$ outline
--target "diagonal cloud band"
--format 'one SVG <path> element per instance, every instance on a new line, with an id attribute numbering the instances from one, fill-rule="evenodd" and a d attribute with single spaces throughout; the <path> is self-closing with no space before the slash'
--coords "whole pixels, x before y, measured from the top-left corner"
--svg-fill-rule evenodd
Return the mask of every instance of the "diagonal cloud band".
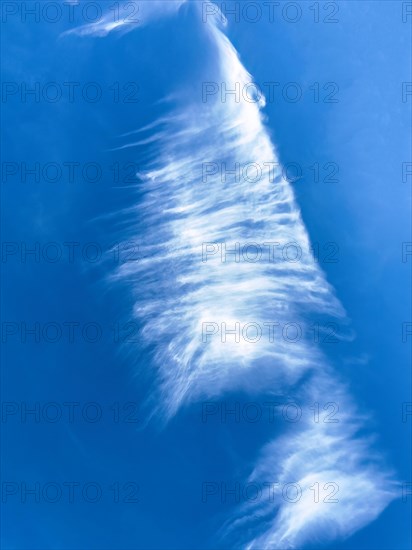
<path id="1" fill-rule="evenodd" d="M 195 8 L 204 21 L 213 63 L 206 69 L 207 78 L 197 83 L 199 94 L 161 120 L 126 137 L 125 148 L 151 147 L 155 153 L 141 174 L 143 197 L 131 211 L 136 223 L 129 231 L 144 232 L 141 262 L 122 265 L 112 279 L 126 281 L 135 291 L 134 315 L 142 324 L 142 336 L 149 346 L 155 344 L 154 363 L 158 371 L 159 395 L 155 405 L 166 418 L 172 417 L 184 404 L 238 390 L 256 393 L 272 391 L 275 396 L 297 387 L 304 401 L 311 404 L 327 394 L 329 400 L 340 403 L 344 413 L 340 423 L 301 423 L 297 429 L 269 442 L 258 456 L 250 480 L 276 479 L 280 482 L 298 481 L 303 497 L 293 504 L 281 498 L 240 508 L 238 516 L 229 522 L 249 549 L 274 548 L 297 548 L 312 541 L 346 537 L 375 519 L 398 493 L 397 485 L 372 446 L 371 440 L 358 434 L 365 424 L 340 381 L 321 352 L 309 339 L 309 324 L 313 316 L 345 320 L 345 313 L 311 251 L 311 244 L 289 183 L 285 178 L 261 114 L 265 98 L 254 95 L 252 79 L 222 29 L 223 16 L 214 3 L 202 2 Z M 137 27 L 178 12 L 185 1 L 140 2 L 142 18 Z M 102 37 L 112 31 L 131 31 L 133 26 L 103 20 L 97 24 L 83 26 L 69 33 Z M 318 483 L 323 486 L 334 482 L 339 488 L 339 502 L 313 502 L 313 485 Z M 293 327 L 302 337 L 274 338 L 275 327 Z M 254 169 L 239 176 L 237 166 Z M 248 94 L 236 94 L 237 89 L 248 90 Z M 254 252 L 265 252 L 257 261 Z M 247 242 L 246 258 L 242 247 Z"/>

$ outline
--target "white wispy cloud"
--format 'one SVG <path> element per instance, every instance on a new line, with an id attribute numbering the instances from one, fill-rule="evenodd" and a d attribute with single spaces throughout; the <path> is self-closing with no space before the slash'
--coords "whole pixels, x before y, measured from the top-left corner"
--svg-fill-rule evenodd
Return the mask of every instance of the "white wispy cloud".
<path id="1" fill-rule="evenodd" d="M 117 11 L 114 9 L 115 5 L 107 8 L 101 17 L 94 22 L 85 24 L 66 31 L 64 34 L 68 35 L 72 34 L 82 36 L 90 36 L 103 37 L 114 31 L 128 32 L 137 27 L 141 28 L 156 20 L 164 18 L 176 13 L 187 0 L 150 0 L 134 1 L 125 0 L 116 3 L 118 7 Z M 72 3 L 80 3 L 73 0 Z"/>
<path id="2" fill-rule="evenodd" d="M 157 341 L 156 361 L 159 366 L 163 394 L 161 404 L 170 415 L 185 401 L 239 387 L 267 388 L 269 384 L 293 384 L 306 371 L 319 365 L 320 355 L 317 349 L 303 341 L 289 342 L 282 338 L 270 341 L 267 323 L 276 322 L 281 326 L 297 322 L 306 334 L 308 329 L 300 310 L 309 310 L 342 317 L 343 311 L 310 252 L 310 243 L 289 183 L 283 179 L 277 157 L 260 115 L 261 102 L 233 101 L 223 103 L 218 93 L 202 102 L 202 91 L 199 87 L 199 97 L 155 131 L 143 132 L 140 139 L 128 140 L 125 146 L 138 148 L 151 142 L 157 153 L 155 161 L 147 165 L 144 177 L 145 200 L 136 207 L 136 218 L 144 218 L 147 229 L 141 248 L 143 258 L 138 265 L 123 264 L 117 276 L 139 280 L 139 294 L 134 311 L 144 324 L 143 335 L 148 342 Z M 268 261 L 222 263 L 220 254 L 209 255 L 202 262 L 202 254 L 207 243 L 226 243 L 227 247 L 251 242 L 272 243 L 278 250 L 288 243 L 296 243 L 303 255 L 295 264 L 280 256 Z M 217 27 L 210 25 L 205 28 L 210 33 L 212 54 L 217 57 L 213 72 L 214 82 L 225 82 L 228 89 L 245 86 L 252 81 L 231 44 Z M 258 343 L 236 342 L 231 337 L 223 344 L 219 335 L 212 335 L 203 342 L 202 331 L 205 323 L 220 327 L 225 323 L 232 329 L 237 324 L 255 323 L 268 332 Z M 254 163 L 261 171 L 259 179 L 253 183 L 229 174 L 225 182 L 220 169 L 224 163 L 229 169 Z M 207 163 L 218 168 L 217 173 L 205 175 Z"/>
<path id="3" fill-rule="evenodd" d="M 368 418 L 360 416 L 344 388 L 336 379 L 325 375 L 315 375 L 311 383 L 304 388 L 303 400 L 307 403 L 323 403 L 330 400 L 328 407 L 319 407 L 319 415 L 294 425 L 292 429 L 281 437 L 269 443 L 261 452 L 255 469 L 249 479 L 250 483 L 266 484 L 276 482 L 281 489 L 272 489 L 271 497 L 247 504 L 240 509 L 239 517 L 230 523 L 230 529 L 240 531 L 249 527 L 255 532 L 247 546 L 248 550 L 256 550 L 264 548 L 300 548 L 308 542 L 323 543 L 338 539 L 344 539 L 374 520 L 393 499 L 400 495 L 400 486 L 394 481 L 393 473 L 386 469 L 381 456 L 373 450 L 375 442 L 373 436 L 361 435 Z M 284 489 L 289 486 L 291 491 L 285 493 Z"/>
<path id="4" fill-rule="evenodd" d="M 302 398 L 308 403 L 327 399 L 340 404 L 342 412 L 339 424 L 302 422 L 294 431 L 270 442 L 258 456 L 251 480 L 299 483 L 303 490 L 302 500 L 292 504 L 283 499 L 257 504 L 253 510 L 241 510 L 231 524 L 242 531 L 252 513 L 257 533 L 244 543 L 250 548 L 297 548 L 309 541 L 348 536 L 374 519 L 396 495 L 396 489 L 369 440 L 358 435 L 363 424 L 346 392 L 309 336 L 309 319 L 333 317 L 344 322 L 345 313 L 310 250 L 310 242 L 290 185 L 283 177 L 276 152 L 262 119 L 263 97 L 258 101 L 241 93 L 239 102 L 229 96 L 222 102 L 221 88 L 246 90 L 253 81 L 220 26 L 223 19 L 214 5 L 209 3 L 211 10 L 203 29 L 209 38 L 211 64 L 205 69 L 203 82 L 197 82 L 198 95 L 166 118 L 124 137 L 123 146 L 141 152 L 143 147 L 149 159 L 142 175 L 142 198 L 130 211 L 130 236 L 139 235 L 142 260 L 123 264 L 113 278 L 126 281 L 134 290 L 134 314 L 142 323 L 142 337 L 149 346 L 155 345 L 153 362 L 157 369 L 160 389 L 155 405 L 169 418 L 183 405 L 198 399 L 240 389 L 255 393 L 262 391 L 278 394 L 300 386 Z M 267 261 L 221 261 L 222 242 L 229 247 L 250 243 L 276 243 L 276 251 L 289 243 L 298 244 L 303 255 L 295 263 L 277 255 Z M 302 338 L 293 342 L 279 336 L 271 340 L 267 334 L 255 343 L 244 339 L 237 343 L 231 334 L 222 343 L 221 332 L 223 322 L 231 329 L 252 323 L 269 331 L 268 323 L 278 323 L 280 327 L 293 323 L 302 328 Z M 314 503 L 311 485 L 333 483 L 339 486 L 338 503 Z M 230 174 L 222 178 L 223 164 L 230 170 L 252 164 L 260 168 L 260 177 L 253 181 Z M 116 28 L 107 20 L 96 26 L 88 25 L 71 32 L 83 35 L 103 36 Z M 151 2 L 142 21 L 146 23 L 159 16 L 159 2 Z M 176 12 L 184 2 L 168 0 L 161 8 L 162 16 Z"/>

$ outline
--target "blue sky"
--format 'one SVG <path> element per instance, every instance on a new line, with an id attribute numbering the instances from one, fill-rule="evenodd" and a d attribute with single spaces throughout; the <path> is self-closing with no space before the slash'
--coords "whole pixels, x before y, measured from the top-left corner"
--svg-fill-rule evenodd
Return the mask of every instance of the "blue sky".
<path id="1" fill-rule="evenodd" d="M 12 243 L 3 262 L 2 294 L 3 354 L 2 488 L 7 493 L 2 508 L 2 546 L 11 549 L 94 549 L 232 548 L 256 537 L 254 526 L 241 524 L 222 540 L 222 526 L 239 516 L 239 503 L 212 498 L 202 503 L 202 483 L 246 483 L 267 443 L 286 433 L 287 423 L 202 421 L 202 405 L 206 400 L 230 405 L 252 401 L 261 406 L 277 392 L 265 386 L 258 363 L 252 382 L 218 380 L 225 392 L 200 396 L 184 402 L 166 425 L 164 412 L 152 414 L 151 404 L 174 398 L 173 363 L 156 364 L 156 351 L 166 349 L 168 334 L 155 324 L 145 331 L 150 316 L 133 313 L 133 304 L 155 304 L 157 288 L 166 305 L 173 296 L 174 272 L 154 264 L 125 262 L 133 244 L 139 246 L 138 259 L 151 239 L 163 239 L 163 224 L 170 221 L 161 203 L 149 210 L 147 187 L 138 179 L 125 180 L 126 174 L 152 166 L 164 172 L 175 167 L 171 153 L 165 169 L 162 154 L 169 151 L 169 141 L 162 149 L 147 143 L 135 148 L 117 149 L 135 137 L 123 136 L 189 106 L 190 124 L 200 120 L 208 106 L 200 102 L 201 83 L 214 77 L 217 50 L 192 4 L 124 35 L 115 31 L 101 36 L 62 33 L 76 26 L 63 17 L 59 22 L 24 20 L 20 11 L 3 17 L 2 47 L 3 81 L 12 85 L 2 98 L 3 161 L 18 172 L 2 178 L 2 242 Z M 347 337 L 333 344 L 321 344 L 322 356 L 336 373 L 357 405 L 357 415 L 368 414 L 362 430 L 377 437 L 371 446 L 400 483 L 410 482 L 410 421 L 402 423 L 402 404 L 410 402 L 410 343 L 402 343 L 402 324 L 410 318 L 410 264 L 402 262 L 402 243 L 410 239 L 410 181 L 402 183 L 402 163 L 410 161 L 410 99 L 402 103 L 402 83 L 410 80 L 410 25 L 402 21 L 402 2 L 348 2 L 339 2 L 338 23 L 314 22 L 308 1 L 300 3 L 302 18 L 294 23 L 279 16 L 272 22 L 266 14 L 257 22 L 228 15 L 226 33 L 256 83 L 279 82 L 274 101 L 268 100 L 263 111 L 265 126 L 282 164 L 298 163 L 304 176 L 291 184 L 311 242 L 321 245 L 320 265 L 328 282 L 347 313 L 338 323 Z M 407 527 L 411 505 L 396 497 L 380 515 L 346 538 L 323 542 L 333 523 L 320 524 L 298 547 L 361 550 L 407 549 L 412 541 Z M 67 170 L 58 183 L 42 176 L 21 181 L 22 163 L 55 164 L 66 171 L 69 162 L 100 165 L 103 176 L 95 183 L 77 174 L 70 183 Z M 22 502 L 22 487 L 52 483 L 66 491 L 59 502 L 36 502 L 32 495 Z M 46 83 L 56 82 L 63 93 L 59 101 L 21 99 L 21 88 L 38 82 L 42 95 Z M 57 343 L 23 336 L 24 325 L 31 326 L 54 323 L 65 332 Z M 311 164 L 336 163 L 338 182 L 313 181 Z M 311 403 L 299 402 L 298 384 L 306 385 L 305 380 L 279 392 L 287 402 L 298 402 L 307 415 Z M 302 100 L 288 103 L 277 90 L 294 81 L 302 92 Z M 77 92 L 93 81 L 102 91 L 102 98 L 93 104 Z M 80 491 L 92 481 L 103 491 L 99 502 L 89 502 Z M 326 242 L 338 245 L 337 263 L 327 263 L 321 253 Z M 45 403 L 56 403 L 63 417 L 54 423 L 43 416 Z M 54 242 L 63 255 L 57 262 L 46 261 L 44 244 Z M 337 103 L 323 103 L 325 83 L 338 85 Z M 101 338 L 94 343 L 80 332 L 90 322 L 101 329 Z M 39 262 L 32 255 L 21 261 L 22 247 L 33 248 L 35 242 L 41 243 Z M 102 254 L 98 262 L 87 261 L 87 243 L 95 243 Z M 21 412 L 38 402 L 41 410 L 38 423 Z M 116 272 L 138 265 L 135 274 L 109 279 Z M 64 82 L 79 82 L 72 102 Z M 84 413 L 86 403 L 95 403 L 102 416 L 93 423 L 93 405 Z M 79 489 L 71 503 L 66 485 L 73 481 Z M 78 323 L 72 342 L 67 333 L 68 322 Z M 192 137 L 200 151 L 209 136 Z M 315 103 L 312 86 L 318 81 L 321 101 Z M 67 242 L 79 243 L 70 262 Z M 66 403 L 79 403 L 71 420 Z M 113 181 L 116 166 L 121 166 L 121 183 Z M 361 506 L 373 507 L 366 490 Z M 126 241 L 120 248 L 118 261 L 111 246 Z M 119 344 L 116 333 L 135 341 Z M 170 197 L 182 192 L 181 187 L 171 186 Z M 168 383 L 159 390 L 159 376 Z M 114 500 L 119 486 L 120 502 Z"/>

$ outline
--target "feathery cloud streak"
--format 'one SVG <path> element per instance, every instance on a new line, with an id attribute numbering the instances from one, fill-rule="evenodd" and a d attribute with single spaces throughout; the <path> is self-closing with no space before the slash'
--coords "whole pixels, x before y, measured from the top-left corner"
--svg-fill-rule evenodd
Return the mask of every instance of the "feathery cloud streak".
<path id="1" fill-rule="evenodd" d="M 143 197 L 132 210 L 136 223 L 131 232 L 144 233 L 141 262 L 122 265 L 114 277 L 128 282 L 135 290 L 134 314 L 142 323 L 142 336 L 149 346 L 155 344 L 154 363 L 158 371 L 159 397 L 156 406 L 169 419 L 182 405 L 241 389 L 254 393 L 272 391 L 275 396 L 297 387 L 305 403 L 321 401 L 323 396 L 339 404 L 344 413 L 339 423 L 303 423 L 269 443 L 258 456 L 251 480 L 287 482 L 298 482 L 304 497 L 296 504 L 280 498 L 239 509 L 239 517 L 232 520 L 232 527 L 243 533 L 251 517 L 259 519 L 247 544 L 248 548 L 296 548 L 310 541 L 348 536 L 375 518 L 396 495 L 396 488 L 377 455 L 370 450 L 371 441 L 357 434 L 363 426 L 354 405 L 319 349 L 309 340 L 309 322 L 314 317 L 345 319 L 344 311 L 311 252 L 309 239 L 289 183 L 283 178 L 277 155 L 262 118 L 263 99 L 243 94 L 239 98 L 219 95 L 223 86 L 228 89 L 253 90 L 253 81 L 221 27 L 222 16 L 214 3 L 205 2 L 195 5 L 207 15 L 204 29 L 209 41 L 211 64 L 205 69 L 203 81 L 197 83 L 198 94 L 162 120 L 125 137 L 124 146 L 148 155 L 145 172 L 141 174 Z M 221 248 L 252 242 L 264 247 L 268 255 L 260 261 L 234 261 L 231 254 L 222 262 Z M 176 14 L 184 1 L 141 2 L 142 25 L 161 17 Z M 133 27 L 112 23 L 108 18 L 95 25 L 86 25 L 70 32 L 82 35 L 104 36 L 113 30 L 130 31 Z M 339 488 L 338 503 L 314 502 L 311 486 L 335 483 Z M 228 329 L 248 326 L 268 331 L 258 340 L 230 335 L 224 340 L 225 323 Z M 273 337 L 274 323 L 278 326 L 297 325 L 304 335 L 297 340 Z M 221 170 L 254 165 L 260 169 L 259 178 L 240 177 Z M 291 244 L 303 252 L 296 262 L 276 252 Z"/>

